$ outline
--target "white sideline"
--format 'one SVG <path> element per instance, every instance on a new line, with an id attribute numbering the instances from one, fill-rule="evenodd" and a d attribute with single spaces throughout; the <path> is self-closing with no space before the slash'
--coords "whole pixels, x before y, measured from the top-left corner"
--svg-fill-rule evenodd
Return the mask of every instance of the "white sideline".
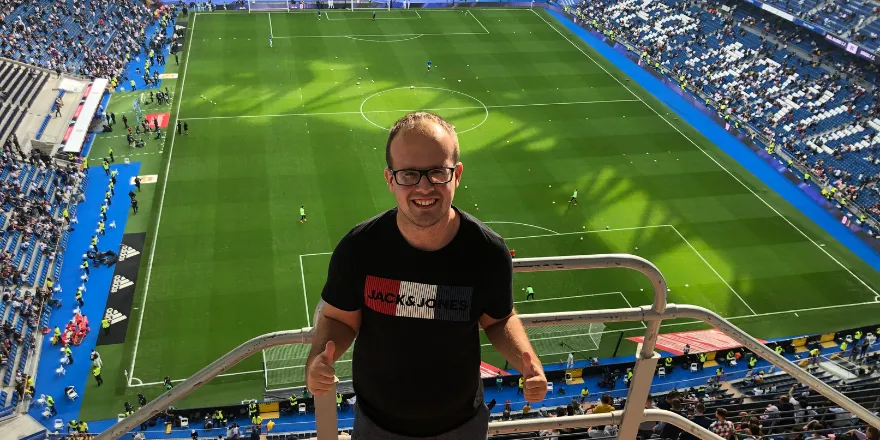
<path id="1" fill-rule="evenodd" d="M 679 236 L 698 256 L 715 274 L 728 288 L 749 310 L 753 315 L 757 314 L 754 310 L 718 272 L 688 240 L 682 235 L 674 225 L 670 225 L 672 228 Z"/>
<path id="2" fill-rule="evenodd" d="M 482 28 L 485 32 L 485 34 L 490 34 L 490 33 L 487 28 L 483 25 L 477 17 L 468 10 L 467 13 L 477 21 L 477 22 Z"/>
<path id="3" fill-rule="evenodd" d="M 422 110 L 433 111 L 483 109 L 485 106 L 462 106 L 460 107 L 449 107 L 414 109 L 378 110 L 358 111 L 323 112 L 299 113 L 272 114 L 264 115 L 245 115 L 223 116 L 201 117 L 186 117 L 187 120 L 237 119 L 265 118 L 278 117 L 315 116 L 354 115 L 365 113 L 407 113 Z M 530 107 L 571 105 L 603 104 L 608 103 L 635 102 L 640 102 L 635 99 L 618 99 L 614 100 L 600 100 L 582 101 L 539 103 L 492 105 L 488 105 L 484 108 L 507 108 Z"/>
<path id="4" fill-rule="evenodd" d="M 271 15 L 271 11 L 268 15 L 270 32 L 270 39 L 273 39 L 274 37 L 272 22 Z"/>
<path id="5" fill-rule="evenodd" d="M 613 292 L 608 292 L 588 294 L 577 295 L 561 297 L 545 298 L 529 300 L 514 301 L 514 304 L 536 303 L 540 302 L 553 301 L 581 298 L 600 296 L 615 295 L 619 295 L 623 296 L 622 292 L 617 291 Z M 624 298 L 624 299 L 629 305 L 629 301 Z"/>
<path id="6" fill-rule="evenodd" d="M 673 124 L 611 73 L 554 26 L 538 13 L 533 10 L 531 11 L 585 56 L 628 91 L 658 116 L 711 160 L 739 183 L 793 228 L 857 280 L 876 296 L 880 295 L 877 291 L 870 286 L 825 249 L 817 243 L 791 221 L 765 200 L 729 170 L 720 163 L 705 150 Z"/>
<path id="7" fill-rule="evenodd" d="M 145 309 L 148 294 L 155 251 L 158 240 L 158 234 L 167 186 L 176 133 L 174 127 L 179 119 L 180 106 L 182 101 L 187 69 L 190 63 L 189 59 L 194 32 L 195 22 L 199 14 L 194 14 L 189 33 L 190 37 L 188 41 L 184 68 L 181 80 L 180 89 L 180 93 L 177 99 L 177 107 L 175 113 L 175 122 L 169 125 L 171 133 L 171 139 L 169 149 L 169 155 L 164 172 L 162 175 L 162 185 L 156 224 L 152 235 L 153 239 L 150 249 L 146 271 L 144 290 L 142 294 L 142 299 L 131 362 L 128 372 L 128 386 L 131 387 L 134 376 L 134 372 Z"/>

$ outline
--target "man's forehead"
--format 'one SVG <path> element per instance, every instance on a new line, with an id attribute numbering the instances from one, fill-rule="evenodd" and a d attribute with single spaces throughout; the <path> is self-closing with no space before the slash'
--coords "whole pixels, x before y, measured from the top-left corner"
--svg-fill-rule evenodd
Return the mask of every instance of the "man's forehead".
<path id="1" fill-rule="evenodd" d="M 393 159 L 397 161 L 432 162 L 427 165 L 441 165 L 454 157 L 455 141 L 447 131 L 437 124 L 422 124 L 422 125 L 399 135 L 394 138 L 391 144 L 391 154 Z"/>

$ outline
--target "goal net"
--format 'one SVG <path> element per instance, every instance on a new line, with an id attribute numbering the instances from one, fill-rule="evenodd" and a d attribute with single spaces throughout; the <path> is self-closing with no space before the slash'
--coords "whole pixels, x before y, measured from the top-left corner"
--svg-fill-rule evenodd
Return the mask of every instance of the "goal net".
<path id="1" fill-rule="evenodd" d="M 311 344 L 291 344 L 272 347 L 263 351 L 265 384 L 266 391 L 276 391 L 305 385 L 305 365 Z M 334 365 L 337 377 L 341 380 L 350 379 L 352 374 L 351 370 L 352 346 L 337 361 Z"/>
<path id="2" fill-rule="evenodd" d="M 559 325 L 525 328 L 535 351 L 540 356 L 548 356 L 552 358 L 556 355 L 566 357 L 569 352 L 574 352 L 577 358 L 587 357 L 591 352 L 599 349 L 603 332 L 606 324 L 598 323 L 586 324 Z"/>
<path id="3" fill-rule="evenodd" d="M 352 11 L 357 10 L 389 10 L 393 7 L 391 1 L 351 0 L 342 1 L 332 0 L 323 0 L 319 1 L 311 0 L 248 0 L 248 12 L 271 11 L 288 11 L 292 12 L 317 9 L 326 10 Z"/>
<path id="4" fill-rule="evenodd" d="M 248 0 L 248 12 L 271 11 L 289 11 L 292 7 L 292 2 L 289 0 Z"/>

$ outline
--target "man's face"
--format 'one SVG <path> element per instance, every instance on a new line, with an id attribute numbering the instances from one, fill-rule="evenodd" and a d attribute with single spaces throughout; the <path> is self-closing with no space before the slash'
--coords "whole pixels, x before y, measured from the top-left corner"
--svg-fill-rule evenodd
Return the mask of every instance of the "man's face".
<path id="1" fill-rule="evenodd" d="M 385 169 L 385 177 L 388 187 L 395 196 L 400 212 L 409 223 L 421 228 L 426 228 L 434 225 L 447 216 L 453 200 L 455 190 L 459 184 L 463 168 L 461 163 L 454 163 L 455 139 L 439 125 L 430 121 L 423 121 L 424 126 L 423 130 L 413 130 L 396 136 L 391 144 L 391 166 L 396 170 L 412 169 L 423 170 L 445 167 L 454 167 L 455 171 L 451 181 L 444 184 L 431 184 L 426 175 L 422 177 L 418 184 L 413 186 L 404 186 L 397 184 L 390 170 Z"/>

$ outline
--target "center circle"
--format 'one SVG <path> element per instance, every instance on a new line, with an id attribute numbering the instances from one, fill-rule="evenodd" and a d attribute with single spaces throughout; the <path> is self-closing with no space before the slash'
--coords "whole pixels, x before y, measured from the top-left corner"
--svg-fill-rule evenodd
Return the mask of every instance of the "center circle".
<path id="1" fill-rule="evenodd" d="M 367 122 L 383 130 L 390 130 L 391 125 L 406 113 L 422 110 L 440 114 L 457 128 L 457 134 L 462 134 L 475 129 L 484 124 L 488 118 L 489 112 L 487 106 L 477 98 L 459 91 L 444 88 L 426 87 L 399 87 L 377 92 L 364 99 L 360 106 L 360 113 Z"/>

